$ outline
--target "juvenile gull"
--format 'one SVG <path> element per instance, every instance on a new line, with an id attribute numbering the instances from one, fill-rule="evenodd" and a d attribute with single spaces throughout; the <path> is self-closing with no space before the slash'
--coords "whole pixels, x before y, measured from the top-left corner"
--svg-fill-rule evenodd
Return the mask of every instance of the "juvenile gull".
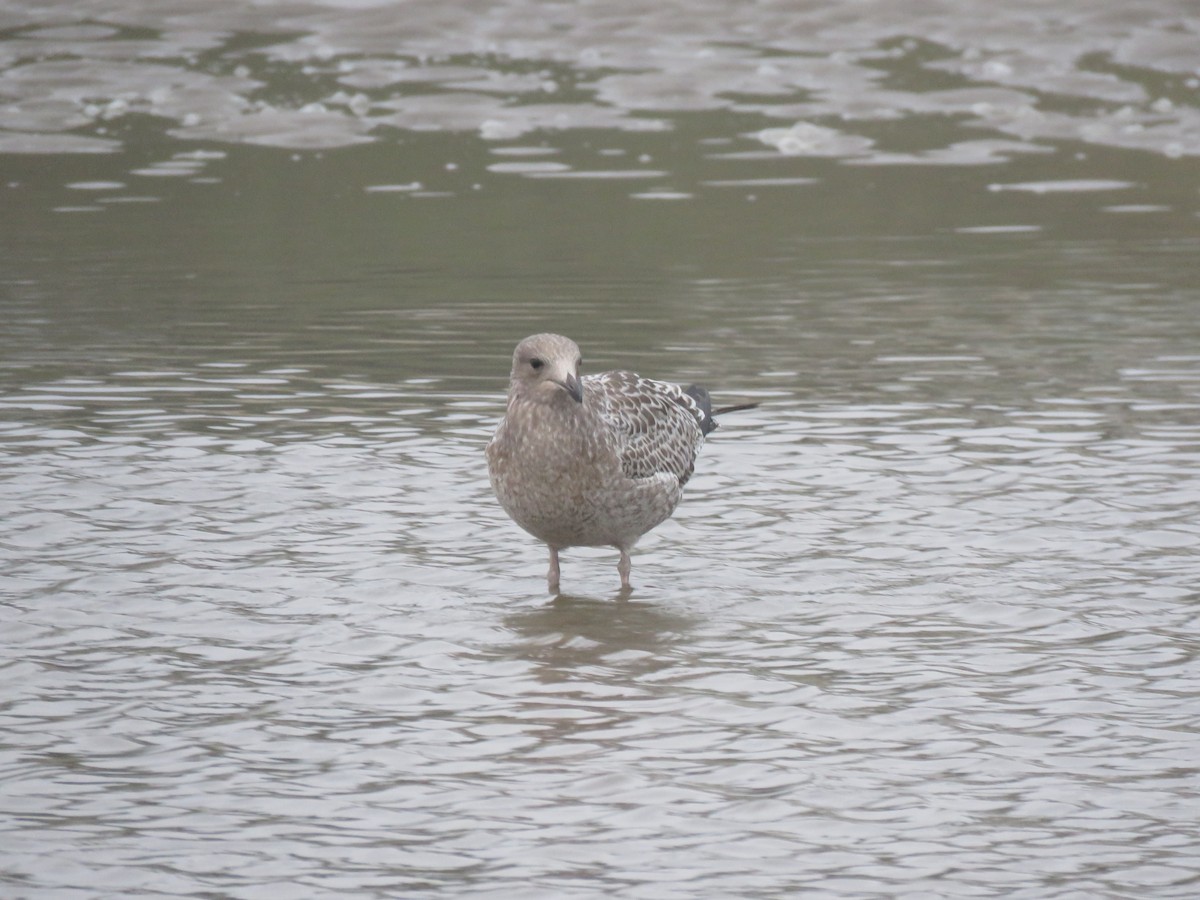
<path id="1" fill-rule="evenodd" d="M 707 390 L 694 385 L 686 387 L 645 378 L 629 371 L 614 371 L 580 377 L 581 357 L 577 344 L 564 336 L 546 333 L 525 338 L 514 351 L 506 414 L 486 449 L 491 484 L 502 507 L 519 526 L 549 546 L 550 557 L 547 578 L 551 593 L 559 590 L 559 551 L 572 546 L 613 546 L 621 552 L 618 567 L 623 592 L 630 591 L 630 550 L 641 536 L 667 519 L 677 506 L 705 436 L 717 427 Z M 719 414 L 755 405 L 717 409 Z"/>

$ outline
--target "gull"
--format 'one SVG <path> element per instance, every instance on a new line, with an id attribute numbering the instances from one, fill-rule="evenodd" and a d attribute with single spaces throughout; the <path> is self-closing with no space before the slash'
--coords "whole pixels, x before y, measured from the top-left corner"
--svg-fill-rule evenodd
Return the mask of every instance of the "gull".
<path id="1" fill-rule="evenodd" d="M 684 386 L 650 379 L 625 370 L 580 376 L 581 354 L 576 342 L 558 334 L 544 333 L 524 338 L 514 350 L 506 412 L 486 450 L 491 485 L 502 507 L 517 525 L 547 545 L 549 551 L 548 586 L 551 593 L 559 593 L 560 576 L 559 553 L 568 547 L 615 547 L 620 553 L 618 567 L 623 595 L 630 591 L 631 550 L 639 538 L 671 516 L 694 469 L 695 460 L 706 436 L 718 426 L 707 390 L 696 385 Z M 752 408 L 754 403 L 716 409 L 717 414 Z"/>

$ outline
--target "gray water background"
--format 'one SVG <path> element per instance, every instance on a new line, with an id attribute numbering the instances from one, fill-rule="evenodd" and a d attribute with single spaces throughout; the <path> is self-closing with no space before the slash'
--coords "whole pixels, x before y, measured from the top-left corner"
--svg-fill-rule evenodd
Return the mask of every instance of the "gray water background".
<path id="1" fill-rule="evenodd" d="M 1200 888 L 1200 22 L 1190 4 L 755 4 L 731 12 L 726 4 L 109 3 L 0 3 L 0 897 L 23 897 L 1194 897 Z M 719 402 L 760 401 L 757 411 L 728 416 L 706 446 L 680 510 L 636 549 L 633 598 L 618 603 L 614 552 L 582 549 L 563 556 L 563 598 L 545 594 L 545 550 L 508 522 L 490 495 L 481 450 L 501 414 L 512 345 L 546 328 L 575 337 L 592 372 L 615 366 L 711 387 Z"/>

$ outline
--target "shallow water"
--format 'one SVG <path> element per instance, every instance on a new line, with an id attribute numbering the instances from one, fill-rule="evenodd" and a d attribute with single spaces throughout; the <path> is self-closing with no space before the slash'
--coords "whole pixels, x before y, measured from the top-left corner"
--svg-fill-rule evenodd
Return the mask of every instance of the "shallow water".
<path id="1" fill-rule="evenodd" d="M 0 5 L 0 454 L 0 895 L 25 898 L 127 896 L 681 897 L 1193 897 L 1200 882 L 1200 622 L 1200 217 L 1196 23 L 1181 5 L 1145 3 L 1137 15 L 1079 9 L 874 6 L 860 16 L 761 4 L 741 12 L 735 41 L 719 5 L 690 5 L 688 17 L 632 4 L 575 10 L 503 4 L 488 14 L 427 5 L 181 3 L 168 14 L 113 4 Z M 618 602 L 615 552 L 583 549 L 563 555 L 563 598 L 545 594 L 545 551 L 506 520 L 490 495 L 481 450 L 500 415 L 512 344 L 542 328 L 576 337 L 591 371 L 617 366 L 711 387 L 719 403 L 759 400 L 759 409 L 726 417 L 705 448 L 678 514 L 637 547 L 632 599 Z"/>

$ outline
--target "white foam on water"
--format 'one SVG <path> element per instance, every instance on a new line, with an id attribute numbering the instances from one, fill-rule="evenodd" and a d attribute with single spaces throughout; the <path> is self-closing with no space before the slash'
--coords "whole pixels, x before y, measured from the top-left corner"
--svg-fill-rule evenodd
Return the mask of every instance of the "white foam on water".
<path id="1" fill-rule="evenodd" d="M 68 134 L 44 133 L 0 132 L 0 153 L 19 154 L 93 154 L 118 152 L 122 145 L 117 141 L 105 138 Z"/>
<path id="2" fill-rule="evenodd" d="M 488 171 L 500 173 L 521 174 L 553 173 L 567 171 L 571 168 L 568 164 L 550 161 L 515 161 L 494 163 L 487 166 Z"/>
<path id="3" fill-rule="evenodd" d="M 781 177 L 775 178 L 764 177 L 760 178 L 728 179 L 716 179 L 703 181 L 702 184 L 709 187 L 734 187 L 738 188 L 753 187 L 771 187 L 804 186 L 818 183 L 820 179 L 805 177 Z"/>
<path id="4" fill-rule="evenodd" d="M 1041 225 L 1030 225 L 1014 224 L 1009 225 L 974 226 L 955 228 L 955 233 L 964 234 L 1019 234 L 1043 231 Z"/>
<path id="5" fill-rule="evenodd" d="M 850 156 L 867 151 L 874 143 L 871 139 L 802 121 L 787 128 L 770 128 L 760 131 L 756 136 L 761 142 L 776 149 L 782 154 L 790 156 Z"/>
<path id="6" fill-rule="evenodd" d="M 1117 205 L 1111 205 L 1103 207 L 1104 211 L 1113 213 L 1124 214 L 1143 214 L 1163 212 L 1168 212 L 1172 209 L 1170 206 L 1158 204 L 1121 204 Z"/>
<path id="7" fill-rule="evenodd" d="M 647 170 L 630 169 L 626 170 L 581 170 L 550 172 L 536 172 L 526 173 L 529 177 L 547 179 L 617 180 L 628 179 L 646 179 L 666 177 L 669 173 L 662 170 Z"/>
<path id="8" fill-rule="evenodd" d="M 420 191 L 423 187 L 422 183 L 418 181 L 408 183 L 384 184 L 369 185 L 363 188 L 366 193 L 411 193 L 416 191 Z"/>
<path id="9" fill-rule="evenodd" d="M 553 147 L 533 146 L 511 146 L 509 147 L 493 147 L 489 148 L 489 152 L 494 155 L 520 157 L 554 155 L 561 152 L 560 148 Z"/>
<path id="10" fill-rule="evenodd" d="M 1050 14 L 1034 0 L 1004 5 L 968 0 L 946 7 L 868 0 L 849 11 L 835 5 L 799 10 L 785 0 L 771 0 L 740 11 L 734 24 L 724 3 L 689 3 L 684 28 L 677 9 L 636 0 L 534 16 L 521 0 L 501 0 L 484 14 L 452 4 L 404 4 L 402 15 L 388 3 L 306 3 L 290 0 L 250 7 L 179 0 L 170 18 L 136 5 L 110 12 L 99 22 L 49 24 L 16 10 L 13 27 L 29 26 L 10 45 L 38 51 L 0 56 L 0 128 L 47 134 L 147 113 L 175 123 L 177 137 L 315 150 L 376 140 L 375 125 L 415 130 L 474 131 L 493 141 L 541 130 L 605 127 L 628 131 L 671 128 L 674 114 L 728 110 L 809 124 L 764 136 L 780 153 L 871 158 L 886 163 L 963 164 L 961 154 L 899 154 L 836 128 L 836 122 L 886 122 L 920 114 L 967 115 L 1008 139 L 1026 142 L 1076 140 L 1179 158 L 1200 155 L 1200 108 L 1149 84 L 1183 77 L 1182 87 L 1200 85 L 1200 37 L 1185 25 L 1173 0 L 1145 0 L 1133 17 L 1081 0 L 1064 0 Z M 256 51 L 238 50 L 227 73 L 195 63 L 201 52 L 217 58 L 232 33 L 268 35 L 272 40 Z M 267 59 L 287 88 L 256 79 Z M 919 76 L 899 82 L 887 76 L 891 65 Z M 19 152 L 59 152 L 29 142 Z M 963 84 L 938 87 L 948 76 Z M 573 102 L 546 104 L 560 94 Z"/>
<path id="11" fill-rule="evenodd" d="M 629 194 L 633 199 L 655 200 L 685 200 L 694 198 L 695 195 L 689 192 L 660 190 L 635 193 Z"/>
<path id="12" fill-rule="evenodd" d="M 990 192 L 1012 191 L 1039 194 L 1098 192 L 1130 189 L 1137 185 L 1133 182 L 1105 179 L 1063 179 L 1032 182 L 1006 183 L 995 183 L 987 185 Z"/>
<path id="13" fill-rule="evenodd" d="M 88 181 L 84 182 L 73 182 L 65 185 L 68 189 L 90 191 L 99 191 L 118 190 L 126 187 L 125 183 L 113 181 Z"/>

